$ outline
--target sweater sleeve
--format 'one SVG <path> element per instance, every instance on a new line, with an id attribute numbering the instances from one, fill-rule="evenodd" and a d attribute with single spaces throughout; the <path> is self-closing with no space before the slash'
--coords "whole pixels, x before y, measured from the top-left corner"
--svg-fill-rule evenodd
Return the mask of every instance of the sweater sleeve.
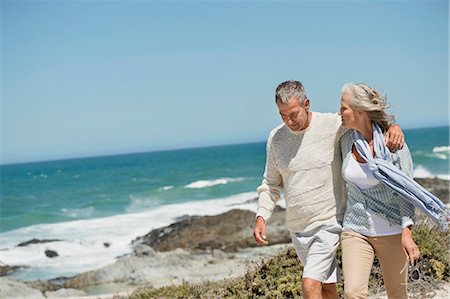
<path id="1" fill-rule="evenodd" d="M 404 147 L 396 152 L 392 155 L 393 159 L 393 163 L 402 171 L 408 175 L 409 177 L 413 178 L 413 163 L 410 151 L 406 143 L 405 143 Z M 396 200 L 398 201 L 402 218 L 402 229 L 410 225 L 413 225 L 414 223 L 413 219 L 415 210 L 414 206 L 401 198 L 396 194 Z"/>
<path id="2" fill-rule="evenodd" d="M 257 188 L 258 198 L 258 206 L 256 216 L 257 217 L 261 215 L 266 222 L 268 218 L 269 219 L 276 204 L 280 197 L 280 193 L 283 187 L 281 175 L 276 164 L 274 152 L 272 144 L 272 138 L 273 134 L 270 135 L 267 144 L 266 162 L 265 171 L 263 177 L 262 184 Z"/>

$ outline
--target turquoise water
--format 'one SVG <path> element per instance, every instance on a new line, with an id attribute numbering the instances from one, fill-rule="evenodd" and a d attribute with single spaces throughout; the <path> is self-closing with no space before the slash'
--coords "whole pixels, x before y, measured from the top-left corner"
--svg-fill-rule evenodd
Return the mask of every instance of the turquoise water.
<path id="1" fill-rule="evenodd" d="M 2 184 L 1 203 L 1 232 L 38 223 L 51 223 L 78 219 L 103 217 L 118 214 L 140 211 L 162 205 L 178 203 L 188 201 L 215 199 L 254 190 L 260 181 L 264 166 L 264 143 L 181 150 L 70 160 L 1 166 Z"/>
<path id="2" fill-rule="evenodd" d="M 449 179 L 449 156 L 450 152 L 449 141 L 449 128 L 447 125 L 446 127 L 428 128 L 409 130 L 405 130 L 405 137 L 411 152 L 415 168 L 415 177 L 427 177 L 440 176 L 438 177 Z"/>
<path id="3" fill-rule="evenodd" d="M 1 223 L 0 232 L 40 223 L 53 223 L 78 219 L 95 218 L 146 210 L 162 205 L 191 201 L 216 199 L 246 192 L 254 191 L 260 182 L 265 162 L 265 142 L 259 143 L 124 155 L 1 166 Z M 414 159 L 416 176 L 434 176 L 449 177 L 449 127 L 422 129 L 406 130 L 405 135 Z"/>

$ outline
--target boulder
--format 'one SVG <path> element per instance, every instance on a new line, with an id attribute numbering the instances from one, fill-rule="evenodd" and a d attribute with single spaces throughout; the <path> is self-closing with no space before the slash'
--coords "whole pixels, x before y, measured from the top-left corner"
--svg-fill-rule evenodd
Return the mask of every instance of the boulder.
<path id="1" fill-rule="evenodd" d="M 45 297 L 39 290 L 32 288 L 28 286 L 24 283 L 7 277 L 0 277 L 0 298 L 10 298 L 33 299 L 44 299 Z"/>
<path id="2" fill-rule="evenodd" d="M 62 241 L 58 239 L 41 239 L 43 240 L 37 239 L 33 239 L 28 241 L 20 243 L 16 246 L 21 247 L 27 246 L 33 244 L 37 244 L 44 243 L 53 242 Z"/>
<path id="3" fill-rule="evenodd" d="M 0 276 L 4 276 L 19 269 L 24 268 L 26 267 L 24 266 L 11 266 L 4 264 L 0 262 Z"/>
<path id="4" fill-rule="evenodd" d="M 257 245 L 253 237 L 253 232 L 255 221 L 255 213 L 248 210 L 242 210 L 234 209 L 223 214 L 212 216 L 197 216 L 185 217 L 180 221 L 169 226 L 153 230 L 145 236 L 139 237 L 132 242 L 133 246 L 142 245 L 147 245 L 158 251 L 171 251 L 180 248 L 191 250 L 209 251 L 217 249 L 227 252 L 235 252 L 240 248 L 255 247 Z M 289 243 L 291 240 L 285 224 L 284 209 L 277 206 L 267 224 L 267 235 L 270 243 L 274 244 Z"/>
<path id="5" fill-rule="evenodd" d="M 45 249 L 45 255 L 50 258 L 53 258 L 59 256 L 57 252 L 56 251 L 47 249 L 46 251 Z"/>

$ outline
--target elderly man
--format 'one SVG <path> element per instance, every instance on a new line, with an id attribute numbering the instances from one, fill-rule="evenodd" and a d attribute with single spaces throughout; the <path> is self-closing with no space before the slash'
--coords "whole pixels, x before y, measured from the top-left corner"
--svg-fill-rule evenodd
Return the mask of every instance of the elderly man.
<path id="1" fill-rule="evenodd" d="M 335 284 L 338 280 L 336 266 L 335 255 L 339 242 L 341 230 L 341 223 L 345 210 L 344 184 L 341 175 L 341 158 L 339 140 L 346 130 L 341 127 L 341 120 L 339 114 L 310 112 L 310 101 L 307 97 L 302 83 L 298 81 L 285 81 L 276 88 L 276 102 L 279 112 L 284 123 L 272 130 L 268 139 L 266 166 L 262 183 L 257 189 L 259 197 L 254 236 L 257 243 L 261 245 L 268 245 L 265 222 L 269 219 L 282 191 L 286 202 L 286 223 L 298 256 L 304 267 L 302 281 L 304 298 L 338 298 Z M 388 146 L 392 149 L 401 147 L 404 141 L 401 129 L 395 125 L 388 130 Z"/>

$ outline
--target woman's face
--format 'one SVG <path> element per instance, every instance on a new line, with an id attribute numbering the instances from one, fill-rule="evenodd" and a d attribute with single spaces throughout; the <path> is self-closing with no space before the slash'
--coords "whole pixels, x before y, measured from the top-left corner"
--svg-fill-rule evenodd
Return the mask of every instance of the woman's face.
<path id="1" fill-rule="evenodd" d="M 342 126 L 346 128 L 348 128 L 355 129 L 358 122 L 358 112 L 351 108 L 351 103 L 353 95 L 350 91 L 346 91 L 342 94 L 339 115 L 341 115 Z"/>

